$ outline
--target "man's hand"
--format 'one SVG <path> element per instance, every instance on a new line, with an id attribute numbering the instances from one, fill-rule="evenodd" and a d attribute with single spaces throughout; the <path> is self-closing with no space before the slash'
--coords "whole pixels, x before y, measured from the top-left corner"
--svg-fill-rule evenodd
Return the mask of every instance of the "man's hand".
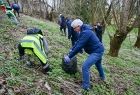
<path id="1" fill-rule="evenodd" d="M 70 48 L 69 52 L 71 52 L 73 50 Z"/>
<path id="2" fill-rule="evenodd" d="M 70 63 L 70 59 L 68 55 L 65 55 L 64 58 L 65 63 Z"/>

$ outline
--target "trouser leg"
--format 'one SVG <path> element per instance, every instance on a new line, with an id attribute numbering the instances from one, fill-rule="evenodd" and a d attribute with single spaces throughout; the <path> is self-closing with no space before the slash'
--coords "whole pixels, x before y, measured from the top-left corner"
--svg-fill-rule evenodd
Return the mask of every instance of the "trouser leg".
<path id="1" fill-rule="evenodd" d="M 90 67 L 93 65 L 101 58 L 102 54 L 98 53 L 92 53 L 92 55 L 91 53 L 83 64 L 82 67 L 83 80 L 83 84 L 82 82 L 83 89 L 87 89 L 90 88 L 90 75 L 89 70 L 90 72 Z"/>
<path id="2" fill-rule="evenodd" d="M 100 78 L 103 80 L 105 80 L 105 76 L 103 68 L 101 63 L 102 59 L 99 59 L 95 64 L 96 67 L 99 73 Z"/>

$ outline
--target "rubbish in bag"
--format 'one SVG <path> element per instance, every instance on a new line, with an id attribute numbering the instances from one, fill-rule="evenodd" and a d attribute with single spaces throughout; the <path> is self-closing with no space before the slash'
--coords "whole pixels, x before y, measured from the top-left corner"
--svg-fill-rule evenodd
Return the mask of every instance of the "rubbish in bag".
<path id="1" fill-rule="evenodd" d="M 65 63 L 64 58 L 63 56 L 62 61 L 62 65 L 61 63 L 62 68 L 66 73 L 71 74 L 75 74 L 77 71 L 77 57 L 75 56 L 72 58 L 71 59 L 70 63 Z"/>

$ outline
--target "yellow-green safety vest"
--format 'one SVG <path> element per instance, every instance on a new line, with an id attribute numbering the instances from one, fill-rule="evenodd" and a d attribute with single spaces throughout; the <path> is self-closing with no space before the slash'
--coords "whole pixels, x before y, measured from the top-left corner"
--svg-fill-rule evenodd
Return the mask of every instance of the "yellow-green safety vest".
<path id="1" fill-rule="evenodd" d="M 46 56 L 45 52 L 42 40 L 40 40 L 44 37 L 42 35 L 38 34 L 32 34 L 25 36 L 21 41 L 21 46 L 25 48 L 25 53 L 30 54 L 30 52 L 31 54 L 30 49 L 27 48 L 32 48 L 35 55 L 45 64 L 46 64 L 47 60 L 47 54 Z"/>

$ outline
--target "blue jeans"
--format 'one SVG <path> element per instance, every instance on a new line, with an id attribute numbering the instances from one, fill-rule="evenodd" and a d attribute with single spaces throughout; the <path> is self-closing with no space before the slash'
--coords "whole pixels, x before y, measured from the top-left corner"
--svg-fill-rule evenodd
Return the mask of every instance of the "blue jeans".
<path id="1" fill-rule="evenodd" d="M 104 80 L 105 78 L 104 70 L 103 70 L 102 66 L 101 61 L 103 54 L 104 53 L 92 53 L 92 55 L 91 53 L 83 64 L 82 67 L 83 80 L 83 84 L 82 82 L 83 89 L 89 89 L 90 87 L 90 73 L 89 70 L 90 72 L 90 67 L 95 64 L 96 67 L 99 73 L 100 78 Z"/>

